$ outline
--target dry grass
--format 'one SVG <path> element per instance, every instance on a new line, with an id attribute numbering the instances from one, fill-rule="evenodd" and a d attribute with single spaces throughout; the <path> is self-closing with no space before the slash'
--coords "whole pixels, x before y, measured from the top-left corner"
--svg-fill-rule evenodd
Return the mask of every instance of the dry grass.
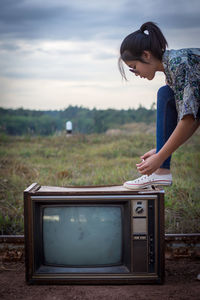
<path id="1" fill-rule="evenodd" d="M 129 180 L 135 178 L 139 175 L 136 170 L 135 165 L 139 160 L 139 156 L 155 146 L 155 139 L 153 134 L 154 128 L 152 125 L 140 124 L 123 125 L 117 133 L 113 134 L 108 133 L 99 135 L 75 135 L 69 138 L 64 135 L 51 137 L 15 137 L 1 136 L 0 151 L 0 234 L 16 234 L 23 233 L 23 190 L 33 182 L 37 182 L 42 185 L 55 185 L 59 186 L 76 185 L 93 185 L 122 184 L 125 180 Z M 172 187 L 165 188 L 166 216 L 166 232 L 200 232 L 200 222 L 198 222 L 200 215 L 200 189 L 199 185 L 200 171 L 200 155 L 199 132 L 197 133 L 183 146 L 174 154 L 172 161 L 172 169 L 174 181 Z"/>

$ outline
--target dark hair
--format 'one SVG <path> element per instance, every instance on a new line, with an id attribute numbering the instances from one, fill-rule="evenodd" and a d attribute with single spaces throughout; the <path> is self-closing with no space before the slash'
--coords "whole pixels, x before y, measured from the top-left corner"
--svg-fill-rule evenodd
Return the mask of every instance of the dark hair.
<path id="1" fill-rule="evenodd" d="M 145 22 L 140 28 L 140 29 L 128 35 L 123 41 L 120 48 L 120 56 L 118 62 L 119 69 L 122 77 L 126 79 L 126 78 L 123 66 L 122 61 L 126 61 L 137 60 L 146 63 L 142 58 L 142 55 L 145 50 L 147 50 L 151 52 L 156 59 L 162 60 L 163 53 L 164 53 L 168 44 L 164 36 L 159 28 L 155 23 L 151 22 Z M 144 32 L 147 31 L 147 33 Z"/>

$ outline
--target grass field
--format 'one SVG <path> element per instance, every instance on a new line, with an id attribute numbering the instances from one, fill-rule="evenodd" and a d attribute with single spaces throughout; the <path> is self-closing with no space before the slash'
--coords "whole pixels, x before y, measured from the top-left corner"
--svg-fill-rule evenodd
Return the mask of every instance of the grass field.
<path id="1" fill-rule="evenodd" d="M 67 138 L 64 133 L 59 136 L 45 137 L 36 137 L 26 136 L 22 137 L 0 136 L 0 234 L 23 234 L 23 190 L 28 187 L 31 183 L 36 182 L 42 185 L 67 186 L 68 185 L 106 185 L 113 184 L 120 185 L 125 181 L 135 178 L 139 175 L 134 165 L 140 160 L 138 157 L 155 146 L 154 127 L 139 123 L 123 126 L 117 130 L 111 130 L 107 134 L 91 135 L 75 135 Z M 199 141 L 200 133 L 199 130 L 191 139 L 176 151 L 173 156 L 172 161 L 173 186 L 165 188 L 165 199 L 166 233 L 177 233 L 200 232 L 200 151 L 200 145 Z"/>

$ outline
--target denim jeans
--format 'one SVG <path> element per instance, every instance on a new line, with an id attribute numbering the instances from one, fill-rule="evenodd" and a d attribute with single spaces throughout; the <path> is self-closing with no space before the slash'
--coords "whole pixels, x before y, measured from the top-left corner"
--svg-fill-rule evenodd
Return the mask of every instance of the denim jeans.
<path id="1" fill-rule="evenodd" d="M 171 88 L 167 85 L 162 87 L 158 90 L 157 99 L 157 112 L 156 133 L 156 152 L 157 152 L 161 149 L 168 139 L 174 130 L 177 124 L 177 113 L 175 101 L 174 97 L 174 93 Z M 170 165 L 171 157 L 170 155 L 163 163 L 160 167 L 161 168 L 170 169 Z"/>

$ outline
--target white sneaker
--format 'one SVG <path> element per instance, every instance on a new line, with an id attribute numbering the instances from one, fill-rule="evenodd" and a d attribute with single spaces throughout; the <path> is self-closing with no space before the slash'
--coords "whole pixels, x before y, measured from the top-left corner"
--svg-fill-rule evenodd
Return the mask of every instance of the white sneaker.
<path id="1" fill-rule="evenodd" d="M 172 184 L 172 174 L 168 174 L 160 175 L 153 173 L 150 176 L 144 175 L 134 180 L 125 182 L 123 186 L 126 188 L 131 189 L 137 189 L 149 187 L 154 186 L 168 186 Z"/>

